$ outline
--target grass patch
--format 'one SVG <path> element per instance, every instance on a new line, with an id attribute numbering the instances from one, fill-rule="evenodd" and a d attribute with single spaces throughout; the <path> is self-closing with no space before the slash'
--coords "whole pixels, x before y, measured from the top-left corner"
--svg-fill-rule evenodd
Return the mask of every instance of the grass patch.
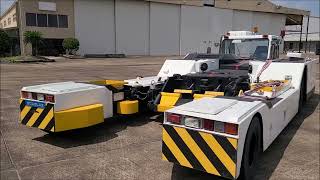
<path id="1" fill-rule="evenodd" d="M 40 61 L 43 59 L 33 56 L 12 56 L 10 57 L 2 57 L 0 58 L 0 62 L 5 63 L 14 63 L 29 62 L 35 62 Z"/>

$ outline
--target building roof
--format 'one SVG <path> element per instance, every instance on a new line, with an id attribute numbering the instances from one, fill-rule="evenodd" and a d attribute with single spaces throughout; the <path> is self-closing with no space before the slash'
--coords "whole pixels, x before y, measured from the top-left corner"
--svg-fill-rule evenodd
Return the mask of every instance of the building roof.
<path id="1" fill-rule="evenodd" d="M 205 1 L 206 3 L 212 2 L 213 4 L 216 8 L 229 9 L 241 10 L 248 11 L 263 12 L 283 14 L 287 14 L 286 25 L 298 25 L 302 24 L 303 19 L 302 16 L 309 16 L 311 12 L 307 11 L 298 9 L 284 7 L 279 5 L 274 4 L 271 2 L 267 0 L 245 0 L 247 1 L 241 0 L 197 0 L 145 0 L 143 1 L 154 2 L 173 4 L 179 4 L 197 6 L 204 6 Z M 6 15 L 10 10 L 16 6 L 15 2 L 0 18 Z"/>
<path id="2" fill-rule="evenodd" d="M 242 10 L 251 11 L 266 12 L 283 14 L 300 15 L 310 15 L 310 12 L 308 11 L 297 9 L 284 7 L 279 5 L 274 4 L 271 2 L 267 0 L 214 0 L 163 0 L 146 0 L 144 1 L 157 2 L 175 4 L 193 5 L 196 6 L 203 6 L 205 2 L 210 3 L 208 2 L 212 2 L 215 7 L 220 8 L 231 9 Z"/>
<path id="3" fill-rule="evenodd" d="M 163 3 L 172 4 L 177 4 L 186 5 L 199 6 L 203 6 L 204 2 L 204 0 L 146 0 L 144 1 L 155 2 Z"/>
<path id="4" fill-rule="evenodd" d="M 286 25 L 299 25 L 301 24 L 303 19 L 302 16 L 306 16 L 310 15 L 310 12 L 308 11 L 297 9 L 284 7 L 279 5 L 274 4 L 271 2 L 267 0 L 210 0 L 157 0 L 146 0 L 144 1 L 156 2 L 174 4 L 180 4 L 198 6 L 203 6 L 205 2 L 212 2 L 214 7 L 224 9 L 230 9 L 247 11 L 264 12 L 282 14 L 286 14 L 287 16 L 286 21 Z"/>
<path id="5" fill-rule="evenodd" d="M 223 8 L 241 10 L 253 11 L 260 12 L 264 12 L 293 15 L 310 15 L 310 12 L 308 11 L 297 9 L 284 7 L 279 5 L 274 4 L 271 2 L 267 0 L 245 0 L 247 1 L 239 0 L 215 0 L 215 7 L 219 8 Z"/>

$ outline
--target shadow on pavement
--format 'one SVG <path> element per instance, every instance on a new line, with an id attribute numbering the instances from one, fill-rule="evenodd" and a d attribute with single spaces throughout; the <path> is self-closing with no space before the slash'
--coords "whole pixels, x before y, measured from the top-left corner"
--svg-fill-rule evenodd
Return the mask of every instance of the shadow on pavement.
<path id="1" fill-rule="evenodd" d="M 307 117 L 311 115 L 316 109 L 319 103 L 320 94 L 314 94 L 310 99 L 304 106 L 301 112 L 296 115 L 293 119 L 268 148 L 263 154 L 257 166 L 254 180 L 255 179 L 260 180 L 264 180 L 269 179 L 279 163 L 283 155 L 285 150 L 301 125 Z M 224 178 L 218 177 L 210 174 L 195 170 L 184 167 L 178 165 L 174 165 L 172 171 L 172 175 L 171 180 L 214 180 L 227 180 Z"/>
<path id="2" fill-rule="evenodd" d="M 141 126 L 151 121 L 150 119 L 151 113 L 145 113 L 147 114 L 133 116 L 129 117 L 121 117 L 106 119 L 104 123 L 93 126 L 86 128 L 79 129 L 56 133 L 47 134 L 43 136 L 32 139 L 34 140 L 49 144 L 63 148 L 70 148 L 80 146 L 105 142 L 114 138 L 118 137 L 117 132 L 123 131 L 128 127 Z"/>
<path id="3" fill-rule="evenodd" d="M 255 177 L 255 179 L 269 179 L 274 171 L 278 165 L 284 153 L 284 152 L 292 139 L 295 135 L 298 130 L 307 117 L 309 117 L 316 109 L 319 103 L 320 95 L 318 94 L 314 94 L 310 99 L 304 106 L 304 107 L 301 112 L 299 112 L 287 126 L 274 141 L 263 154 L 259 163 L 257 167 L 257 173 Z"/>

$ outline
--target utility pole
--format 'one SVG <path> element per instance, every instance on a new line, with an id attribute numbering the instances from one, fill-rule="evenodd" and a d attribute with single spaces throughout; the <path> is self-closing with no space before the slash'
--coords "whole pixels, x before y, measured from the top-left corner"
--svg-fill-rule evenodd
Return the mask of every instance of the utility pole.
<path id="1" fill-rule="evenodd" d="M 305 54 L 307 52 L 308 42 L 308 37 L 309 23 L 309 17 L 311 16 L 308 16 L 307 24 L 306 37 L 306 41 L 305 50 Z"/>
<path id="2" fill-rule="evenodd" d="M 299 53 L 301 53 L 302 37 L 302 33 L 303 23 L 303 14 L 301 17 L 301 22 L 300 27 L 301 25 L 300 30 L 300 34 L 299 47 Z"/>

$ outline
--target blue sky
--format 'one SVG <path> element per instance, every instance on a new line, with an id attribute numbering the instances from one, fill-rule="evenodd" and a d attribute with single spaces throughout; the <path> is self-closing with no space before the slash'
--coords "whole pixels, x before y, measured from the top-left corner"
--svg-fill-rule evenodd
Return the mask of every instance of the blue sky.
<path id="1" fill-rule="evenodd" d="M 12 4 L 15 0 L 0 0 L 0 4 L 1 14 L 5 12 Z"/>
<path id="2" fill-rule="evenodd" d="M 315 16 L 319 16 L 319 12 L 320 6 L 319 0 L 270 0 L 273 2 L 280 5 L 293 8 L 302 9 L 308 10 L 311 11 L 311 15 Z M 1 14 L 6 11 L 15 0 L 0 0 L 0 2 Z"/>
<path id="3" fill-rule="evenodd" d="M 270 0 L 274 3 L 282 6 L 294 8 L 298 9 L 302 9 L 311 11 L 311 15 L 314 16 L 319 16 L 320 2 L 319 0 Z"/>

